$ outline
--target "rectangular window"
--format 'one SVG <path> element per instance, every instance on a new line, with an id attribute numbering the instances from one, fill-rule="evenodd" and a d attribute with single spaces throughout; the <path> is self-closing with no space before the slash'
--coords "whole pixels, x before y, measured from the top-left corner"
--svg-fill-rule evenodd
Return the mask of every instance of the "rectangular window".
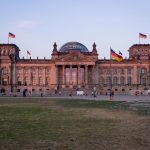
<path id="1" fill-rule="evenodd" d="M 132 80 L 131 77 L 128 77 L 127 80 L 127 84 L 130 85 L 132 84 Z"/>
<path id="2" fill-rule="evenodd" d="M 110 76 L 111 70 L 112 69 L 107 69 L 107 74 L 109 74 Z"/>
<path id="3" fill-rule="evenodd" d="M 131 68 L 128 68 L 127 70 L 127 74 L 131 74 Z"/>
<path id="4" fill-rule="evenodd" d="M 117 74 L 117 69 L 113 69 L 113 74 Z"/>
<path id="5" fill-rule="evenodd" d="M 144 85 L 146 85 L 146 78 L 142 78 L 141 80 L 141 84 Z"/>
<path id="6" fill-rule="evenodd" d="M 7 85 L 7 81 L 3 80 L 2 83 L 2 85 Z"/>
<path id="7" fill-rule="evenodd" d="M 121 77 L 120 80 L 120 84 L 123 85 L 125 84 L 125 80 L 124 77 Z"/>
<path id="8" fill-rule="evenodd" d="M 112 80 L 111 82 L 111 77 L 107 77 L 106 79 L 106 83 L 107 85 L 111 85 L 112 83 L 111 84 Z"/>
<path id="9" fill-rule="evenodd" d="M 21 81 L 20 81 L 18 81 L 18 85 L 20 85 L 21 87 L 22 83 Z"/>
<path id="10" fill-rule="evenodd" d="M 146 69 L 144 68 L 142 68 L 141 71 L 142 74 L 146 73 Z"/>
<path id="11" fill-rule="evenodd" d="M 17 92 L 20 92 L 20 89 L 17 89 Z"/>
<path id="12" fill-rule="evenodd" d="M 100 69 L 100 74 L 104 74 L 104 69 Z"/>
<path id="13" fill-rule="evenodd" d="M 121 69 L 120 72 L 122 74 L 124 74 L 124 69 Z"/>

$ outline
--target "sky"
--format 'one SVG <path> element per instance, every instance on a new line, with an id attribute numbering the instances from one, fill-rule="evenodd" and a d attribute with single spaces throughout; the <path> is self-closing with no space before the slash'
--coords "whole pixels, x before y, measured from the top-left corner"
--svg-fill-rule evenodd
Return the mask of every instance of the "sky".
<path id="1" fill-rule="evenodd" d="M 94 42 L 96 43 L 99 56 L 99 59 L 103 59 L 105 56 L 108 60 L 110 56 L 110 47 L 117 52 L 121 51 L 123 53 L 123 57 L 128 57 L 128 48 L 134 44 L 139 44 L 139 33 L 147 34 L 147 39 L 141 39 L 141 43 L 146 44 L 150 43 L 150 10 L 149 12 L 150 0 L 0 0 L 0 14 L 1 18 L 0 25 L 0 43 L 8 43 L 8 33 L 10 32 L 16 35 L 16 39 L 10 39 L 10 43 L 14 43 L 21 49 L 20 53 L 20 57 L 27 57 L 27 51 L 31 52 L 31 58 L 38 58 L 42 59 L 45 57 L 50 60 L 53 47 L 54 42 L 56 42 L 58 46 L 58 50 L 64 44 L 71 41 L 76 41 L 81 43 L 87 47 L 90 52 L 92 50 L 92 46 Z"/>

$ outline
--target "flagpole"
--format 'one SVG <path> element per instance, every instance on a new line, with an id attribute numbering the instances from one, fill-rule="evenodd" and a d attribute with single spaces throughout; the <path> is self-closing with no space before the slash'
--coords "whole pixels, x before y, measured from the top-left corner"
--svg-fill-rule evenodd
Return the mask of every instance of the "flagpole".
<path id="1" fill-rule="evenodd" d="M 140 39 L 140 35 L 139 38 L 139 45 L 141 43 Z"/>
<path id="2" fill-rule="evenodd" d="M 8 36 L 8 45 L 9 43 L 9 34 Z"/>
<path id="3" fill-rule="evenodd" d="M 110 101 L 112 97 L 112 63 L 111 50 L 111 46 L 110 48 L 110 92 L 109 97 L 110 95 Z"/>

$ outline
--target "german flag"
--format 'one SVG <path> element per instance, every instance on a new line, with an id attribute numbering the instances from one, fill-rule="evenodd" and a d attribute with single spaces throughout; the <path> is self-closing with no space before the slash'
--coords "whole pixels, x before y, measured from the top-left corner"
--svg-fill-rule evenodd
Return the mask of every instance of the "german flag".
<path id="1" fill-rule="evenodd" d="M 147 38 L 147 35 L 145 34 L 139 33 L 139 38 Z"/>
<path id="2" fill-rule="evenodd" d="M 115 52 L 114 50 L 110 49 L 110 55 L 112 60 L 121 61 L 123 60 L 123 57 Z"/>
<path id="3" fill-rule="evenodd" d="M 15 38 L 15 34 L 9 32 L 9 33 L 8 37 L 11 38 Z"/>

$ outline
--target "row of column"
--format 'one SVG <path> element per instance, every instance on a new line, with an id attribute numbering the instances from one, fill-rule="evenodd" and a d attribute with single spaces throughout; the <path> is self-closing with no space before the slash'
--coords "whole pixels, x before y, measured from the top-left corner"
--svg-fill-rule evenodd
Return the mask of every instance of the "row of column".
<path id="1" fill-rule="evenodd" d="M 74 65 L 70 65 L 69 67 L 68 66 L 66 67 L 66 65 L 62 65 L 62 84 L 65 85 L 66 83 L 66 68 L 68 68 L 70 68 L 69 72 L 70 84 L 72 84 L 72 76 L 73 70 L 72 72 L 73 66 Z M 81 65 L 77 65 L 77 66 L 74 67 L 77 68 L 77 84 L 80 85 L 81 83 L 81 79 L 80 81 L 82 73 L 81 70 Z M 84 80 L 85 84 L 88 84 L 88 65 L 82 65 L 82 68 L 84 68 Z M 57 65 L 57 81 L 58 79 L 58 71 L 59 67 Z M 59 84 L 58 81 L 57 83 Z"/>
<path id="2" fill-rule="evenodd" d="M 37 82 L 38 85 L 39 83 L 39 76 L 40 78 L 39 74 L 39 70 L 37 67 L 35 74 L 33 74 L 32 69 L 32 68 L 31 66 L 28 74 L 29 75 L 27 75 L 29 79 L 30 84 L 32 84 L 33 80 L 33 77 L 35 77 Z M 42 75 L 43 85 L 45 85 L 46 79 L 46 68 L 43 68 L 42 71 Z M 25 80 L 24 82 L 25 74 L 24 70 L 25 70 L 23 66 L 22 71 L 22 84 L 24 84 Z"/>

